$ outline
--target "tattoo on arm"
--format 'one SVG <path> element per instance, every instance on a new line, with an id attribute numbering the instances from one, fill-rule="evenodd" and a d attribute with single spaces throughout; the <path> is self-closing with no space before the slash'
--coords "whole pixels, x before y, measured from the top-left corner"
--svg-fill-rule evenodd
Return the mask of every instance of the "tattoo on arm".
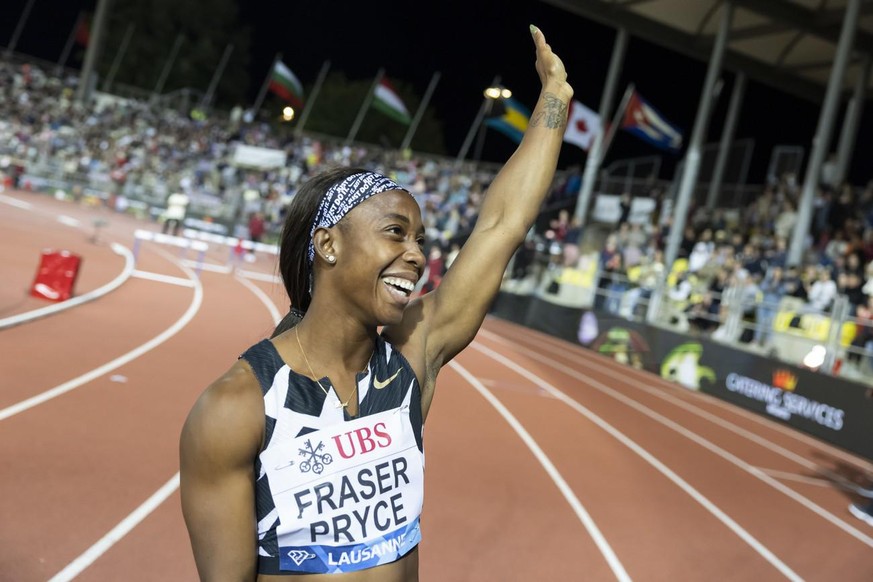
<path id="1" fill-rule="evenodd" d="M 543 106 L 530 120 L 530 126 L 536 126 L 543 125 L 548 128 L 553 129 L 559 129 L 565 127 L 567 116 L 567 104 L 562 101 L 555 95 L 551 93 L 545 93 L 543 101 Z"/>

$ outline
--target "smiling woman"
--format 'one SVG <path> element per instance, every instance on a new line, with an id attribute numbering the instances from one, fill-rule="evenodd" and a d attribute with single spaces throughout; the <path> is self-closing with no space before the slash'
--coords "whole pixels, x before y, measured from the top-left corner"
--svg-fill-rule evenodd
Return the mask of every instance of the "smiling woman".
<path id="1" fill-rule="evenodd" d="M 316 175 L 301 187 L 290 206 L 282 236 L 279 265 L 292 308 L 270 337 L 249 348 L 229 370 L 203 392 L 188 417 L 181 436 L 181 500 L 198 570 L 202 580 L 266 580 L 278 576 L 336 574 L 351 580 L 417 580 L 424 474 L 423 427 L 432 401 L 438 371 L 470 343 L 481 326 L 512 254 L 524 239 L 553 180 L 572 93 L 564 66 L 537 28 L 531 27 L 542 91 L 518 149 L 495 177 L 483 201 L 475 228 L 437 288 L 421 297 L 411 297 L 425 267 L 423 224 L 419 206 L 408 190 L 382 175 L 360 168 L 335 168 Z"/>

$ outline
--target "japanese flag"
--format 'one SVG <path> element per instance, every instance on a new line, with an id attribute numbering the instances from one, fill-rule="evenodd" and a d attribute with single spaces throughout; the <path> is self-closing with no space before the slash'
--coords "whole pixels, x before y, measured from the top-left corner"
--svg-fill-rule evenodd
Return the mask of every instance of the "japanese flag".
<path id="1" fill-rule="evenodd" d="M 568 117 L 567 125 L 564 136 L 564 141 L 578 146 L 587 151 L 590 147 L 594 138 L 601 130 L 601 123 L 600 116 L 595 112 L 576 100 L 572 100 L 570 104 L 570 109 Z"/>

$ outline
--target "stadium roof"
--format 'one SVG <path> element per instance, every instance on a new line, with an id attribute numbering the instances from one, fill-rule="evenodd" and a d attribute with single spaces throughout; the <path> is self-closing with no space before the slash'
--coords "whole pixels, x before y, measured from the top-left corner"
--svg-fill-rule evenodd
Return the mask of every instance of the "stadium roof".
<path id="1" fill-rule="evenodd" d="M 723 63 L 725 69 L 745 72 L 749 78 L 814 102 L 822 102 L 836 52 L 847 0 L 733 0 L 734 10 L 731 29 Z M 720 22 L 723 0 L 541 0 L 551 5 L 614 28 L 625 28 L 629 34 L 705 62 L 709 59 Z M 844 89 L 852 89 L 861 70 L 861 56 L 873 54 L 873 0 L 862 0 L 852 54 L 844 81 Z"/>

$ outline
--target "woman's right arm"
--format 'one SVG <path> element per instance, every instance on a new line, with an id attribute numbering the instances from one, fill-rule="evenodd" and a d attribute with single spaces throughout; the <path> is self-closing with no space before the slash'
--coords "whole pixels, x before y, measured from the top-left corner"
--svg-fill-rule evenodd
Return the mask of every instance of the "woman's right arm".
<path id="1" fill-rule="evenodd" d="M 254 581 L 257 576 L 257 530 L 254 495 L 254 462 L 261 445 L 264 422 L 264 409 L 259 387 L 246 363 L 239 361 L 225 375 L 206 389 L 192 408 L 182 430 L 180 442 L 180 489 L 183 513 L 188 530 L 199 576 L 202 581 Z"/>

